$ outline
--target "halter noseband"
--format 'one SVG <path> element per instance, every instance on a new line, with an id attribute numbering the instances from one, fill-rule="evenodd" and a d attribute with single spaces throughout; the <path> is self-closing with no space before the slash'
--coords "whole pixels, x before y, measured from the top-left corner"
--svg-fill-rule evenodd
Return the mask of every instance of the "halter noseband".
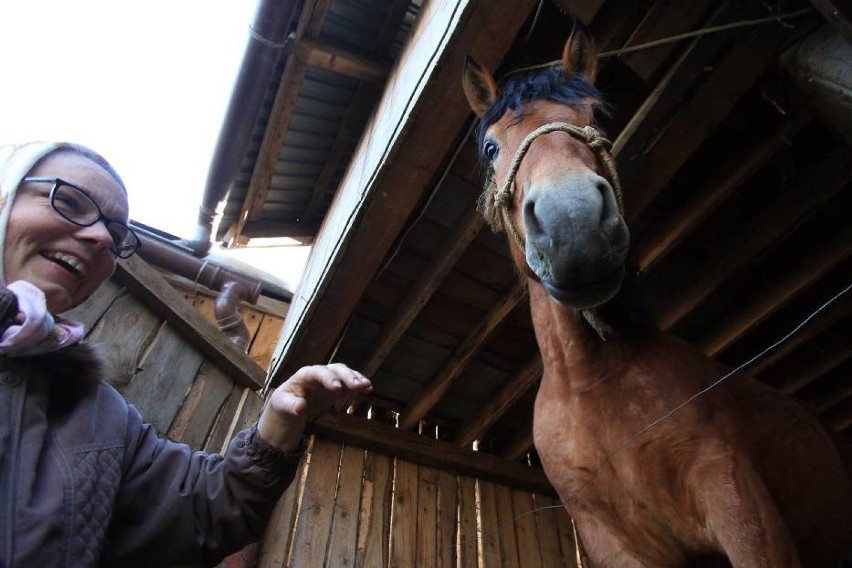
<path id="1" fill-rule="evenodd" d="M 605 174 L 613 189 L 620 215 L 624 216 L 624 208 L 622 191 L 614 159 L 609 151 L 612 145 L 610 141 L 602 136 L 598 130 L 591 126 L 580 127 L 566 123 L 548 123 L 529 133 L 518 147 L 511 163 L 510 168 L 503 186 L 495 192 L 493 198 L 495 207 L 501 216 L 504 225 L 521 251 L 525 251 L 525 242 L 514 223 L 510 214 L 512 203 L 512 191 L 517 173 L 522 160 L 532 144 L 540 136 L 557 131 L 566 132 L 586 144 L 594 153 L 603 167 Z M 613 334 L 612 328 L 599 318 L 593 309 L 580 310 L 584 318 L 603 341 Z"/>
<path id="2" fill-rule="evenodd" d="M 512 192 L 517 172 L 524 157 L 534 141 L 540 136 L 557 131 L 566 132 L 584 143 L 593 151 L 603 167 L 608 180 L 613 188 L 620 214 L 624 216 L 624 209 L 622 191 L 614 159 L 610 153 L 611 142 L 602 136 L 598 130 L 591 126 L 580 127 L 566 123 L 548 123 L 538 128 L 527 135 L 517 149 L 512 161 L 505 181 L 502 187 L 493 194 L 494 206 L 501 216 L 505 227 L 521 250 L 525 250 L 525 243 L 523 238 L 511 218 L 510 211 L 512 204 Z"/>

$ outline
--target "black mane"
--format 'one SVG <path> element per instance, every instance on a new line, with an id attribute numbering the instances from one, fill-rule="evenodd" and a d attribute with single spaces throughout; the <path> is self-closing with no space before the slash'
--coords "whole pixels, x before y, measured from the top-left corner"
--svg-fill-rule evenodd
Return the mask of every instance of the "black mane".
<path id="1" fill-rule="evenodd" d="M 593 108 L 606 113 L 606 105 L 599 90 L 582 75 L 567 77 L 561 65 L 555 65 L 539 71 L 525 74 L 510 75 L 503 81 L 498 98 L 478 120 L 475 131 L 479 157 L 483 160 L 483 148 L 485 134 L 488 128 L 508 112 L 515 112 L 518 118 L 522 118 L 525 103 L 537 100 L 548 100 L 566 105 L 573 108 L 588 108 L 590 100 Z"/>

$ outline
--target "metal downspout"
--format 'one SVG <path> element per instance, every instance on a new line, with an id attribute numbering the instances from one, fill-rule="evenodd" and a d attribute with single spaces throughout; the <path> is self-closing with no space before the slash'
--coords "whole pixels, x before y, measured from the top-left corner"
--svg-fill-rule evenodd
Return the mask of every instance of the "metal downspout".
<path id="1" fill-rule="evenodd" d="M 246 352 L 249 346 L 250 335 L 244 320 L 238 309 L 242 300 L 255 305 L 263 286 L 263 282 L 231 271 L 182 251 L 170 244 L 166 244 L 143 232 L 137 232 L 142 242 L 138 254 L 144 260 L 220 293 L 214 304 L 214 312 L 220 329 L 227 338 Z"/>
<path id="2" fill-rule="evenodd" d="M 199 210 L 198 222 L 193 239 L 179 241 L 190 248 L 197 257 L 203 257 L 211 248 L 212 225 L 217 207 L 224 198 L 237 177 L 277 60 L 290 29 L 297 4 L 297 0 L 260 0 L 257 9 L 244 56 L 209 168 L 204 194 Z"/>

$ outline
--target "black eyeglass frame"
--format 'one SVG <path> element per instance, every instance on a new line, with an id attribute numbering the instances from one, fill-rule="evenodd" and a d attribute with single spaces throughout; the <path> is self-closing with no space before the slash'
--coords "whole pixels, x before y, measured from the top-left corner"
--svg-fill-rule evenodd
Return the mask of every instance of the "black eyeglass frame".
<path id="1" fill-rule="evenodd" d="M 48 183 L 53 184 L 49 196 L 50 204 L 54 211 L 67 221 L 77 226 L 86 227 L 94 225 L 103 220 L 107 228 L 112 224 L 124 227 L 133 238 L 136 243 L 126 245 L 119 250 L 113 238 L 113 245 L 109 249 L 116 257 L 126 259 L 136 253 L 141 246 L 141 241 L 138 235 L 124 222 L 107 217 L 102 211 L 98 204 L 87 191 L 76 185 L 57 177 L 36 177 L 24 177 L 22 182 Z M 99 215 L 92 221 L 85 224 L 70 218 L 55 205 L 55 197 L 58 189 L 63 186 L 67 186 L 77 191 L 90 201 Z"/>

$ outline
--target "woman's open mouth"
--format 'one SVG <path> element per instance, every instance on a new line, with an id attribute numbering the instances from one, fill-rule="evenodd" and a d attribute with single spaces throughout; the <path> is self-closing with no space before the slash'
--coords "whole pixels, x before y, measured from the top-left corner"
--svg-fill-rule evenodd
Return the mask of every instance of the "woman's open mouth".
<path id="1" fill-rule="evenodd" d="M 72 255 L 65 253 L 50 251 L 39 251 L 42 257 L 61 266 L 79 278 L 84 278 L 86 274 L 85 264 L 78 258 Z"/>

